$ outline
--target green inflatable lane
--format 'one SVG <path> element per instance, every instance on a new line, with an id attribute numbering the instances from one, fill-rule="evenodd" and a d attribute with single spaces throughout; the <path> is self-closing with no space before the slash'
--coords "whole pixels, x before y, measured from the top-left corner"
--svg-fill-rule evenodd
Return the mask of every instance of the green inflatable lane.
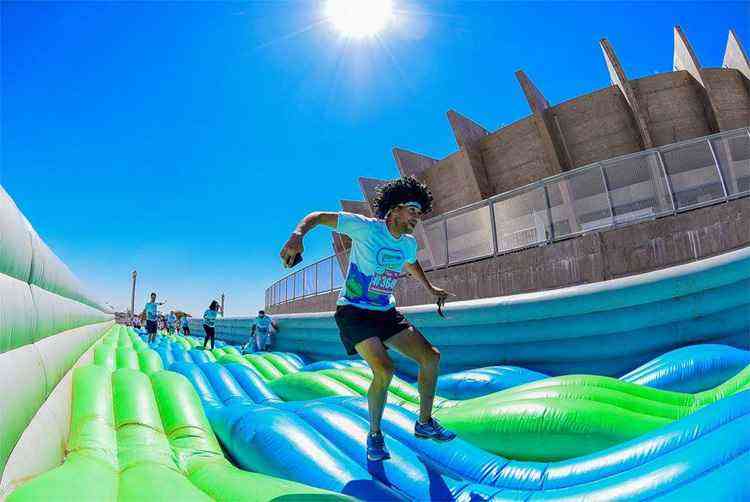
<path id="1" fill-rule="evenodd" d="M 588 375 L 575 375 L 544 379 L 478 398 L 454 402 L 437 398 L 435 416 L 462 438 L 486 450 L 513 459 L 543 461 L 557 461 L 592 453 L 619 444 L 668 424 L 720 399 L 750 388 L 750 365 L 734 377 L 715 388 L 695 394 L 665 391 L 630 383 L 607 377 Z M 366 395 L 372 376 L 369 370 L 361 368 L 292 373 L 269 383 L 270 388 L 286 401 L 308 400 L 337 395 Z M 395 378 L 389 389 L 388 401 L 413 411 L 417 409 L 418 393 L 412 385 Z"/>
<path id="2" fill-rule="evenodd" d="M 181 374 L 165 371 L 154 373 L 151 378 L 164 425 L 178 463 L 193 484 L 217 500 L 248 500 L 248 488 L 252 487 L 253 497 L 258 500 L 269 500 L 294 494 L 300 498 L 304 493 L 305 500 L 350 500 L 348 498 L 288 481 L 264 475 L 242 471 L 236 468 L 226 460 L 203 412 L 199 399 L 190 383 Z"/>
<path id="3" fill-rule="evenodd" d="M 8 502 L 55 500 L 80 500 L 83 493 L 91 499 L 108 501 L 117 499 L 118 481 L 117 441 L 114 419 L 111 378 L 111 372 L 104 367 L 94 366 L 85 366 L 75 370 L 73 374 L 73 389 L 70 433 L 67 456 L 63 465 L 45 473 L 15 490 L 8 498 Z"/>
<path id="4" fill-rule="evenodd" d="M 10 502 L 49 500 L 79 500 L 83 497 L 103 501 L 191 501 L 195 500 L 264 501 L 277 499 L 334 500 L 352 500 L 345 496 L 293 482 L 237 469 L 225 458 L 205 416 L 199 399 L 192 386 L 182 375 L 162 370 L 160 357 L 130 330 L 116 326 L 105 335 L 94 353 L 95 364 L 78 368 L 73 373 L 72 419 L 68 453 L 62 465 L 20 486 L 9 498 Z"/>

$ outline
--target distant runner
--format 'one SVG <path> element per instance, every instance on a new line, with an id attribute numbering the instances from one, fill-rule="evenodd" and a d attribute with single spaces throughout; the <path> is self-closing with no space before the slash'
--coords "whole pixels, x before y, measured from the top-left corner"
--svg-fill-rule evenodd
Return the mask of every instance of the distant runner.
<path id="1" fill-rule="evenodd" d="M 203 319 L 203 327 L 206 334 L 204 340 L 203 348 L 206 349 L 208 341 L 210 340 L 212 350 L 214 349 L 215 335 L 215 322 L 218 314 L 223 317 L 223 311 L 220 307 L 219 303 L 215 300 L 213 300 L 208 309 L 204 312 Z"/>
<path id="2" fill-rule="evenodd" d="M 177 318 L 174 312 L 175 311 L 170 311 L 170 312 L 166 319 L 167 325 L 167 330 L 170 335 L 173 335 L 175 331 L 175 325 L 177 321 Z"/>
<path id="3" fill-rule="evenodd" d="M 165 304 L 167 302 L 156 302 L 157 294 L 153 292 L 150 295 L 150 300 L 145 306 L 144 311 L 146 319 L 146 329 L 148 336 L 148 343 L 155 342 L 157 331 L 158 311 L 158 307 Z"/>
<path id="4" fill-rule="evenodd" d="M 252 341 L 256 352 L 267 350 L 271 344 L 271 333 L 270 329 L 278 330 L 278 326 L 271 317 L 266 315 L 264 311 L 260 310 L 253 323 L 251 334 L 251 343 Z"/>
<path id="5" fill-rule="evenodd" d="M 456 435 L 443 427 L 431 416 L 439 364 L 440 352 L 396 310 L 393 290 L 403 269 L 422 283 L 425 288 L 436 297 L 440 308 L 450 293 L 431 284 L 417 260 L 417 241 L 412 235 L 422 215 L 432 209 L 432 195 L 426 186 L 413 177 L 405 177 L 388 183 L 379 188 L 375 201 L 377 220 L 345 212 L 315 212 L 308 215 L 299 223 L 280 253 L 285 266 L 290 267 L 303 251 L 303 236 L 321 223 L 351 238 L 350 264 L 345 283 L 338 300 L 335 318 L 343 345 L 350 356 L 358 352 L 373 370 L 373 379 L 368 392 L 370 431 L 367 438 L 367 455 L 369 460 L 378 461 L 390 458 L 381 429 L 381 420 L 387 397 L 387 393 L 394 371 L 394 365 L 387 352 L 388 347 L 393 348 L 419 363 L 420 413 L 413 432 L 419 438 L 449 441 Z"/>
<path id="6" fill-rule="evenodd" d="M 184 336 L 189 336 L 190 334 L 189 321 L 189 316 L 185 315 L 186 316 L 181 317 L 181 329 Z"/>

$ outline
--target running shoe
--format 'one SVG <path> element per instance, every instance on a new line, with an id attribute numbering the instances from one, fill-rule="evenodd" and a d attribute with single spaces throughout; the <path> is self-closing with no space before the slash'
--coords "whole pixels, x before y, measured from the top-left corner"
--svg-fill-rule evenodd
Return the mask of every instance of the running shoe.
<path id="1" fill-rule="evenodd" d="M 447 430 L 433 418 L 432 418 L 426 423 L 422 423 L 418 421 L 415 424 L 414 431 L 414 435 L 419 438 L 426 439 L 432 439 L 445 442 L 452 440 L 456 437 L 455 433 Z"/>
<path id="2" fill-rule="evenodd" d="M 367 458 L 371 461 L 382 461 L 390 458 L 390 454 L 385 446 L 384 436 L 381 431 L 376 433 L 369 433 L 367 437 Z"/>

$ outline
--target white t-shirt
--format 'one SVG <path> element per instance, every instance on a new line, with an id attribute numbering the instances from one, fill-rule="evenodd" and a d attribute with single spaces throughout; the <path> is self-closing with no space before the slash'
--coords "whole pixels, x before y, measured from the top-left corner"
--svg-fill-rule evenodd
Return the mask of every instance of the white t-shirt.
<path id="1" fill-rule="evenodd" d="M 349 236 L 352 240 L 352 247 L 350 253 L 350 264 L 345 282 L 336 305 L 352 305 L 363 309 L 384 311 L 395 307 L 395 298 L 392 294 L 405 263 L 416 263 L 418 246 L 414 236 L 406 234 L 397 239 L 389 231 L 384 220 L 375 219 L 341 211 L 338 215 L 337 232 Z"/>

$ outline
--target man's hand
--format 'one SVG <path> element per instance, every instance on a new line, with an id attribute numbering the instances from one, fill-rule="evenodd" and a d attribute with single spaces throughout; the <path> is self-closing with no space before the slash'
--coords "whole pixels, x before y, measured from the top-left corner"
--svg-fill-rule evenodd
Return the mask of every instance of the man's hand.
<path id="1" fill-rule="evenodd" d="M 302 236 L 302 234 L 297 232 L 293 232 L 286 243 L 283 247 L 280 253 L 280 256 L 284 264 L 285 268 L 291 267 L 295 257 L 304 251 Z"/>
<path id="2" fill-rule="evenodd" d="M 444 305 L 447 298 L 451 296 L 455 296 L 454 294 L 447 291 L 441 288 L 435 287 L 436 286 L 431 286 L 430 290 L 429 290 L 431 294 L 437 298 L 437 305 L 440 311 Z"/>

